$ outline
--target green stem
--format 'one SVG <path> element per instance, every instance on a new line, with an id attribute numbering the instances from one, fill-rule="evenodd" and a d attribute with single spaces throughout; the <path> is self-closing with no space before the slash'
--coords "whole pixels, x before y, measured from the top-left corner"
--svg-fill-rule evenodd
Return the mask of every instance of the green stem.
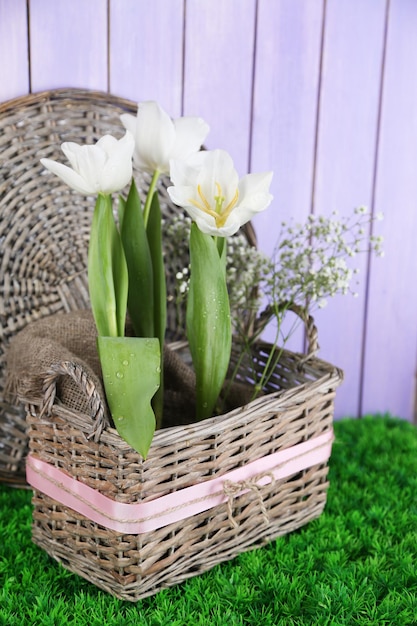
<path id="1" fill-rule="evenodd" d="M 277 322 L 277 329 L 275 338 L 273 344 L 273 348 L 270 350 L 267 361 L 263 369 L 259 382 L 255 385 L 255 389 L 252 398 L 253 401 L 268 383 L 274 371 L 277 364 L 281 358 L 283 352 L 287 341 L 294 331 L 297 325 L 297 321 L 293 322 L 290 331 L 284 340 L 282 346 L 278 348 L 279 337 L 281 326 L 279 322 L 279 313 L 283 313 L 276 304 L 275 307 L 275 315 Z M 288 305 L 282 310 L 288 310 Z"/>
<path id="2" fill-rule="evenodd" d="M 144 207 L 143 216 L 145 227 L 146 229 L 148 223 L 152 200 L 156 187 L 160 174 L 159 170 L 155 170 L 152 177 Z"/>
<path id="3" fill-rule="evenodd" d="M 274 360 L 273 362 L 273 356 L 276 352 L 278 343 L 279 330 L 278 328 L 276 335 L 272 348 L 269 353 L 267 361 L 262 372 L 261 377 L 259 381 L 254 387 L 254 392 L 252 396 L 251 401 L 253 401 L 263 390 L 269 381 L 274 370 L 282 355 L 283 351 L 283 347 L 279 348 Z"/>
<path id="4" fill-rule="evenodd" d="M 152 405 L 154 409 L 158 430 L 161 426 L 162 422 L 164 388 L 163 387 L 163 350 L 166 328 L 166 319 L 167 315 L 166 304 L 167 300 L 166 291 L 166 285 L 162 243 L 162 220 L 161 211 L 159 203 L 158 194 L 153 194 L 152 204 L 149 217 L 148 225 L 146 231 L 153 271 L 152 270 L 153 290 L 153 320 L 154 336 L 158 338 L 161 346 L 160 386 L 153 399 Z"/>

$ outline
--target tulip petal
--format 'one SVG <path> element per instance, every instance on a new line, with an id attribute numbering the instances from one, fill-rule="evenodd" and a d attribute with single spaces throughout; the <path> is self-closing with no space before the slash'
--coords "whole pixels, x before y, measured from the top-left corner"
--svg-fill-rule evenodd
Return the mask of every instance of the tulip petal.
<path id="1" fill-rule="evenodd" d="M 126 113 L 121 115 L 120 118 L 125 129 L 132 133 L 132 134 L 135 138 L 136 134 L 137 119 L 134 115 Z"/>
<path id="2" fill-rule="evenodd" d="M 191 218 L 191 219 L 197 223 L 197 225 L 202 232 L 206 234 L 217 235 L 218 230 L 215 223 L 215 219 L 211 216 L 204 213 L 197 207 L 190 205 L 184 207 Z"/>
<path id="3" fill-rule="evenodd" d="M 135 140 L 134 157 L 135 163 L 140 170 L 147 171 L 152 171 L 149 166 L 149 164 L 143 156 L 141 151 L 139 148 L 140 139 L 137 134 L 137 117 L 130 114 L 122 114 L 120 118 L 126 130 L 132 133 Z"/>
<path id="4" fill-rule="evenodd" d="M 180 158 L 185 159 L 190 155 L 199 151 L 210 130 L 209 126 L 202 118 L 196 117 L 181 117 L 173 121 L 176 134 L 175 140 L 171 156 L 172 159 Z"/>
<path id="5" fill-rule="evenodd" d="M 133 133 L 136 141 L 134 159 L 136 166 L 145 171 L 164 173 L 170 173 L 170 159 L 185 159 L 199 150 L 209 131 L 209 127 L 203 119 L 196 117 L 183 117 L 173 121 L 163 109 L 153 101 L 139 103 L 136 118 L 129 114 L 124 114 L 119 117 L 126 129 Z"/>
<path id="6" fill-rule="evenodd" d="M 101 189 L 100 182 L 100 175 L 106 163 L 106 153 L 95 145 L 86 145 L 81 148 L 78 156 L 79 160 L 79 167 L 78 171 L 86 181 L 89 186 L 94 189 L 96 193 L 100 192 L 107 193 L 106 189 Z M 110 183 L 107 180 L 107 185 Z"/>
<path id="7" fill-rule="evenodd" d="M 173 123 L 171 119 L 165 111 L 154 101 L 139 103 L 138 109 L 136 133 L 136 144 L 135 155 L 140 156 L 140 161 L 146 163 L 149 170 L 152 171 L 158 170 L 162 173 L 169 173 L 169 160 L 175 140 L 175 131 Z"/>
<path id="8" fill-rule="evenodd" d="M 265 172 L 263 173 L 254 173 L 248 174 L 241 179 L 239 183 L 239 190 L 241 201 L 243 201 L 248 196 L 254 196 L 259 193 L 269 195 L 269 188 L 272 180 L 273 172 Z"/>
<path id="9" fill-rule="evenodd" d="M 246 197 L 246 198 L 236 209 L 236 213 L 238 213 L 242 225 L 251 219 L 256 214 L 264 210 L 271 204 L 273 197 L 271 194 L 267 194 L 259 192 Z"/>
<path id="10" fill-rule="evenodd" d="M 75 190 L 84 195 L 90 195 L 95 193 L 95 189 L 92 189 L 87 183 L 82 176 L 69 167 L 67 166 L 47 158 L 44 158 L 40 160 L 44 167 L 57 176 L 70 187 Z"/>
<path id="11" fill-rule="evenodd" d="M 234 195 L 238 182 L 238 174 L 234 168 L 233 161 L 229 154 L 223 150 L 214 150 L 206 153 L 206 157 L 200 172 L 198 181 L 203 193 L 208 200 L 212 202 L 219 191 L 217 185 L 220 185 L 222 192 L 226 199 L 226 204 L 232 199 L 229 197 Z"/>
<path id="12" fill-rule="evenodd" d="M 185 208 L 190 206 L 190 198 L 193 198 L 195 192 L 195 188 L 190 186 L 172 186 L 167 188 L 167 191 L 173 203 L 177 205 Z M 200 211 L 196 207 L 192 207 L 197 211 Z"/>
<path id="13" fill-rule="evenodd" d="M 113 151 L 117 149 L 117 147 L 124 138 L 118 141 L 116 138 L 110 135 L 104 135 L 98 140 L 96 144 L 95 143 L 96 148 L 99 148 L 104 151 L 107 155 L 111 155 Z"/>
<path id="14" fill-rule="evenodd" d="M 249 221 L 256 214 L 266 209 L 270 204 L 273 198 L 269 192 L 269 188 L 272 178 L 272 172 L 249 174 L 242 178 L 239 184 L 240 200 L 239 205 L 237 209 L 242 225 Z"/>
<path id="15" fill-rule="evenodd" d="M 81 146 L 73 142 L 64 142 L 61 146 L 62 151 L 70 163 L 71 167 L 77 172 L 79 172 L 79 164 L 78 155 L 81 149 Z"/>
<path id="16" fill-rule="evenodd" d="M 226 225 L 219 228 L 215 225 L 214 219 L 209 216 L 207 219 L 203 219 L 199 215 L 195 220 L 195 221 L 199 229 L 202 232 L 213 236 L 226 237 L 232 236 L 234 234 L 238 231 L 241 225 L 239 221 L 229 219 L 226 224 Z M 212 221 L 212 226 L 210 226 L 210 221 Z"/>
<path id="17" fill-rule="evenodd" d="M 124 188 L 132 179 L 132 158 L 134 147 L 134 139 L 131 133 L 127 131 L 124 137 L 118 141 L 110 136 L 103 137 L 98 143 L 104 139 L 107 141 L 100 146 L 104 149 L 108 151 L 108 157 L 101 171 L 99 179 L 100 190 L 105 193 L 112 193 Z"/>
<path id="18" fill-rule="evenodd" d="M 179 160 L 175 159 L 170 161 L 170 177 L 173 184 L 177 186 L 197 187 L 199 172 L 204 163 L 205 157 L 206 156 L 204 152 L 194 154 L 186 160 Z"/>
<path id="19" fill-rule="evenodd" d="M 64 153 L 67 157 L 75 171 L 82 176 L 86 183 L 86 186 L 94 193 L 101 191 L 99 181 L 99 173 L 102 169 L 106 161 L 106 153 L 98 147 L 98 141 L 96 145 L 86 145 L 80 146 L 72 142 L 64 142 L 61 147 Z"/>

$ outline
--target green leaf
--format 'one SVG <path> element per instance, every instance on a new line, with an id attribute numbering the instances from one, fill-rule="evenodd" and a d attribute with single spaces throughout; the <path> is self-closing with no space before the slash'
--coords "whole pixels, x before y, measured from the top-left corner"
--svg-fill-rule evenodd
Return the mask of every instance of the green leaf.
<path id="1" fill-rule="evenodd" d="M 216 243 L 211 236 L 203 234 L 196 225 L 192 223 L 190 238 L 190 256 L 191 274 L 186 316 L 187 334 L 196 375 L 197 411 L 197 419 L 204 419 L 211 416 L 225 379 L 229 363 L 231 350 L 231 331 L 230 308 L 225 276 L 223 259 L 219 255 Z"/>
<path id="2" fill-rule="evenodd" d="M 217 246 L 219 256 L 226 261 L 226 251 L 227 247 L 226 242 L 226 238 L 224 237 L 216 237 L 215 241 Z"/>
<path id="3" fill-rule="evenodd" d="M 155 336 L 159 338 L 162 346 L 165 338 L 167 312 L 166 299 L 166 282 L 162 243 L 162 218 L 158 195 L 154 193 L 151 205 L 151 209 L 146 230 L 153 270 L 154 316 L 154 324 Z"/>
<path id="4" fill-rule="evenodd" d="M 160 347 L 158 339 L 154 338 L 110 337 L 102 337 L 98 336 L 98 348 L 103 375 L 106 396 L 117 432 L 126 442 L 146 459 L 153 437 L 155 429 L 155 417 L 151 404 L 152 398 L 158 389 L 160 382 Z"/>
<path id="5" fill-rule="evenodd" d="M 126 201 L 124 197 L 121 195 L 119 195 L 118 211 L 119 231 L 121 232 L 123 227 L 123 223 L 124 213 L 126 205 Z"/>
<path id="6" fill-rule="evenodd" d="M 154 318 L 154 335 L 159 339 L 161 347 L 164 345 L 167 315 L 167 303 L 165 269 L 163 256 L 162 239 L 162 219 L 159 201 L 157 192 L 153 194 L 149 216 L 146 229 L 153 270 Z M 161 383 L 160 388 L 154 399 L 153 404 L 157 421 L 158 428 L 162 421 L 163 395 L 163 364 L 161 360 Z M 161 350 L 161 359 L 162 359 L 163 350 Z"/>
<path id="7" fill-rule="evenodd" d="M 94 211 L 91 230 L 88 257 L 88 275 L 90 299 L 99 336 L 123 336 L 125 324 L 127 302 L 128 278 L 126 262 L 119 234 L 113 216 L 111 196 L 99 194 Z"/>
<path id="8" fill-rule="evenodd" d="M 134 180 L 132 182 L 127 201 L 119 207 L 119 220 L 121 224 L 121 236 L 127 263 L 129 277 L 128 308 L 135 332 L 138 337 L 155 337 L 154 324 L 154 284 L 152 262 L 142 211 L 140 198 Z"/>

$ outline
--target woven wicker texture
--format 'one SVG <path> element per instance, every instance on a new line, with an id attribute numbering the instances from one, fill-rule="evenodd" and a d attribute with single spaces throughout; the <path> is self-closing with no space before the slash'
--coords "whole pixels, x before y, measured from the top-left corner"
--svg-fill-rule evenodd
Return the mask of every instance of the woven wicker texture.
<path id="1" fill-rule="evenodd" d="M 11 337 L 30 322 L 54 313 L 89 308 L 87 276 L 87 252 L 91 217 L 95 199 L 84 197 L 70 189 L 56 177 L 45 171 L 38 159 L 45 157 L 65 161 L 60 146 L 62 142 L 93 143 L 106 133 L 121 137 L 125 132 L 118 116 L 125 111 L 136 115 L 137 104 L 105 93 L 68 89 L 30 95 L 0 104 L 0 389 L 0 480 L 24 484 L 24 461 L 27 450 L 24 416 L 20 410 L 7 404 L 3 396 L 5 353 Z M 159 186 L 162 212 L 167 220 L 179 211 L 170 202 L 166 193 L 167 179 L 162 179 Z M 182 313 L 171 297 L 168 303 L 168 328 L 175 333 L 178 329 L 178 317 Z M 174 264 L 167 278 L 168 294 L 174 291 L 176 268 Z M 175 251 L 166 240 L 163 245 L 170 258 L 175 258 Z M 249 243 L 254 243 L 254 234 L 249 225 L 246 230 Z M 187 259 L 178 259 L 178 271 L 187 265 Z M 147 189 L 147 180 L 142 180 L 142 188 Z"/>
<path id="2" fill-rule="evenodd" d="M 270 378 L 265 394 L 243 408 L 192 425 L 173 427 L 157 432 L 145 463 L 112 429 L 105 427 L 98 442 L 88 441 L 93 425 L 90 417 L 70 410 L 55 401 L 53 388 L 61 372 L 50 375 L 43 400 L 29 398 L 28 417 L 31 453 L 114 500 L 125 503 L 145 502 L 180 489 L 224 474 L 256 459 L 290 447 L 328 431 L 332 427 L 334 391 L 342 379 L 340 370 L 314 357 L 306 361 L 300 356 L 284 351 Z M 303 525 L 320 514 L 325 504 L 327 489 L 327 464 L 320 464 L 282 480 L 266 485 L 256 492 L 252 490 L 210 510 L 154 531 L 138 535 L 120 534 L 96 524 L 36 490 L 33 497 L 34 511 L 33 540 L 66 567 L 119 598 L 135 601 L 204 571 L 245 551 L 264 544 Z M 240 362 L 238 380 L 251 383 L 258 381 L 271 347 L 260 343 L 251 358 L 245 358 Z M 238 362 L 241 350 L 234 348 L 231 367 Z"/>
<path id="3" fill-rule="evenodd" d="M 63 90 L 25 97 L 0 106 L 1 141 L 0 196 L 0 263 L 2 280 L 0 286 L 0 478 L 11 480 L 23 470 L 28 443 L 23 415 L 1 399 L 4 382 L 4 355 L 11 337 L 32 321 L 55 313 L 89 308 L 86 272 L 87 245 L 94 199 L 80 197 L 55 178 L 45 173 L 38 159 L 44 156 L 61 160 L 60 144 L 66 140 L 90 144 L 107 132 L 121 137 L 119 114 L 124 111 L 136 112 L 136 104 L 104 94 L 74 90 Z M 225 473 L 274 452 L 285 449 L 331 429 L 335 390 L 341 379 L 341 371 L 317 359 L 307 359 L 284 351 L 263 396 L 241 409 L 188 426 L 176 426 L 157 432 L 145 463 L 109 426 L 94 423 L 90 416 L 67 408 L 53 395 L 57 378 L 65 371 L 79 380 L 91 398 L 93 413 L 100 419 L 104 413 L 90 381 L 82 373 L 69 368 L 49 374 L 44 398 L 26 398 L 31 453 L 113 499 L 125 503 L 143 502 Z M 261 497 L 252 490 L 210 511 L 143 535 L 121 535 L 89 520 L 36 491 L 34 495 L 34 541 L 69 568 L 116 596 L 133 602 L 208 569 L 221 562 L 301 526 L 320 514 L 326 501 L 327 466 L 323 464 L 261 488 Z M 260 343 L 254 356 L 240 363 L 238 380 L 252 383 L 257 380 L 270 350 Z M 169 309 L 169 326 L 175 333 L 178 325 L 177 304 Z M 316 330 L 309 319 L 310 329 L 311 352 L 316 352 Z M 161 206 L 168 220 L 172 207 L 164 201 Z M 239 350 L 233 351 L 232 368 L 239 358 Z M 97 441 L 86 439 L 94 429 Z M 252 244 L 253 234 L 249 226 L 247 239 Z M 184 259 L 180 259 L 178 269 L 184 268 Z"/>

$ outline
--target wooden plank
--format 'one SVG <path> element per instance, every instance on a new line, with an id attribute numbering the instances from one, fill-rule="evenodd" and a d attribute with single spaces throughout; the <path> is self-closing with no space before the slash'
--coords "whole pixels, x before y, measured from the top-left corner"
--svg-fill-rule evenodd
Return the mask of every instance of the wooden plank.
<path id="1" fill-rule="evenodd" d="M 209 148 L 222 148 L 230 152 L 240 175 L 247 173 L 249 153 L 250 126 L 255 24 L 255 0 L 243 0 L 187 0 L 186 11 L 184 96 L 184 115 L 200 115 L 209 123 L 211 130 L 206 142 Z"/>
<path id="2" fill-rule="evenodd" d="M 11 3 L 10 0 L 0 0 L 0 101 L 2 101 L 23 95 L 29 91 L 29 66 L 26 0 L 15 0 Z"/>
<path id="3" fill-rule="evenodd" d="M 111 0 L 110 7 L 110 89 L 115 94 L 135 100 L 156 100 L 172 117 L 181 116 L 183 88 L 182 74 L 183 68 L 183 52 L 184 4 L 182 0 Z"/>
<path id="4" fill-rule="evenodd" d="M 259 0 L 258 17 L 251 167 L 252 171 L 275 170 L 271 189 L 274 196 L 273 204 L 254 220 L 260 247 L 271 255 L 278 237 L 281 222 L 292 218 L 296 221 L 305 221 L 310 211 L 314 163 L 314 156 L 323 12 L 323 0 L 302 0 L 298 2 L 291 0 Z M 303 332 L 297 332 L 287 346 L 301 352 L 303 344 Z M 271 328 L 265 337 L 271 341 L 275 335 Z"/>
<path id="5" fill-rule="evenodd" d="M 30 33 L 31 79 L 33 91 L 63 87 L 81 87 L 107 91 L 107 0 L 70 0 L 30 0 Z"/>
<path id="6" fill-rule="evenodd" d="M 385 218 L 380 228 L 385 237 L 385 258 L 371 263 L 368 318 L 367 322 L 363 401 L 363 412 L 388 411 L 403 418 L 412 419 L 413 409 L 416 360 L 417 330 L 416 314 L 417 310 L 417 256 L 416 252 L 417 230 L 417 178 L 416 174 L 417 154 L 417 81 L 417 3 L 413 0 L 391 0 L 390 5 L 378 163 L 376 194 L 376 210 L 384 212 Z"/>
<path id="7" fill-rule="evenodd" d="M 350 215 L 355 207 L 362 205 L 370 206 L 372 198 L 383 51 L 385 19 L 385 3 L 372 0 L 328 0 L 326 9 L 321 91 L 314 193 L 313 201 L 315 212 L 329 216 L 335 209 L 342 215 Z M 350 296 L 338 296 L 329 302 L 328 307 L 315 313 L 321 347 L 320 356 L 345 370 L 345 381 L 338 392 L 336 404 L 336 416 L 351 415 L 356 417 L 359 413 L 359 405 L 365 298 L 366 257 L 352 259 L 352 267 L 359 267 L 361 279 L 359 286 L 353 285 L 359 296 L 356 300 Z"/>

